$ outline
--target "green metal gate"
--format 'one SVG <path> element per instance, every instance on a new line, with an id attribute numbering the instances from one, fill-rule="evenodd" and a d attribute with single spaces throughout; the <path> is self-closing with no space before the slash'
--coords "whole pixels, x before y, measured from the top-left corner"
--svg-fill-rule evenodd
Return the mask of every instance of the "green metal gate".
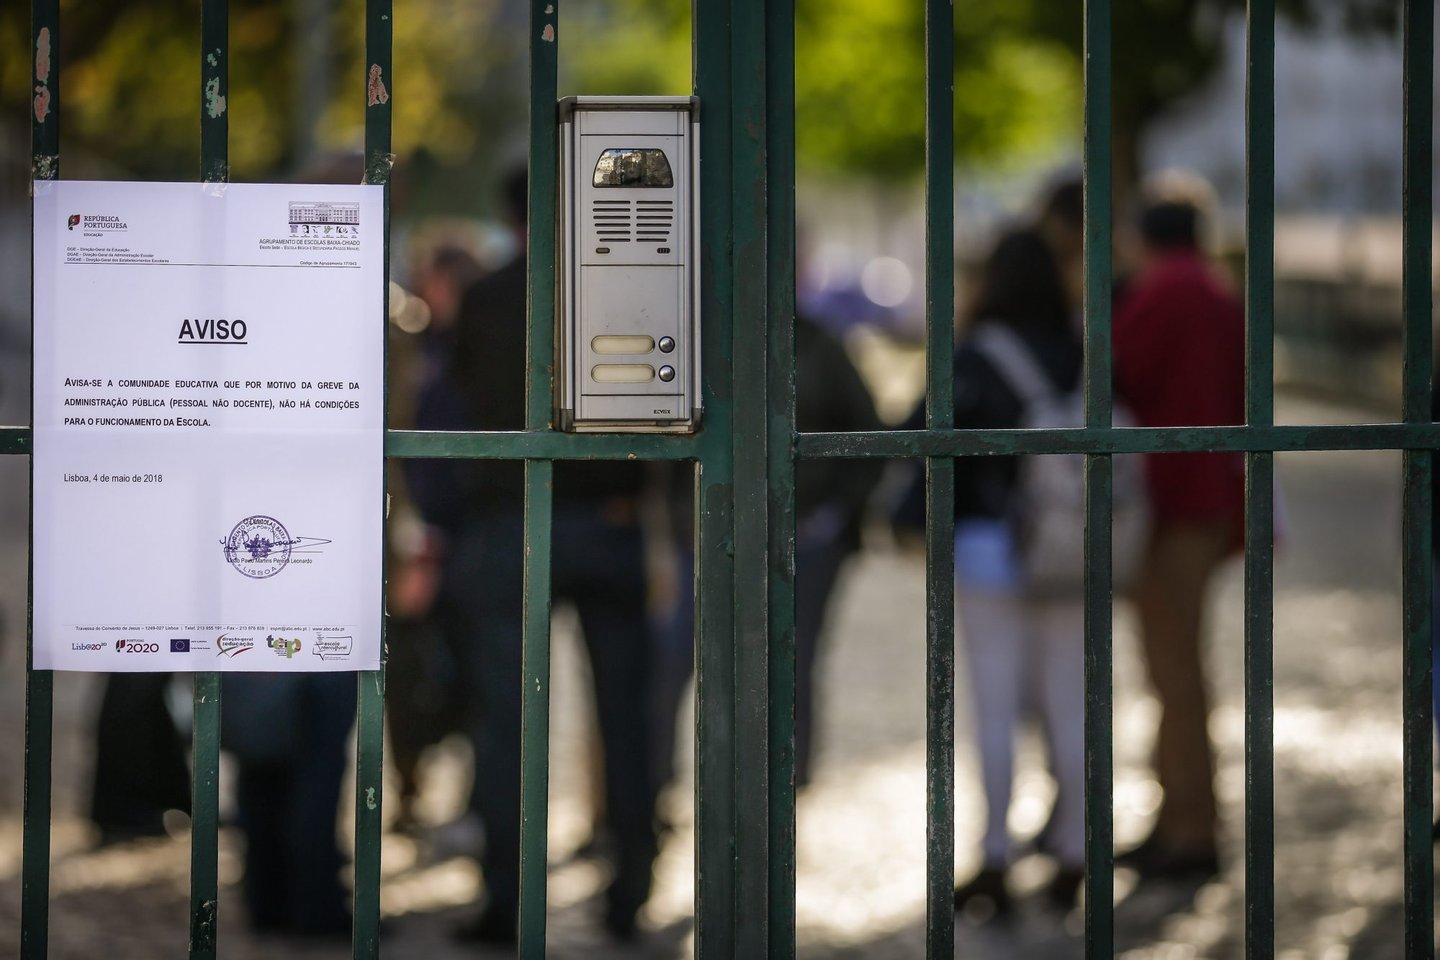
<path id="1" fill-rule="evenodd" d="M 550 617 L 551 475 L 556 459 L 691 460 L 697 467 L 697 950 L 703 958 L 791 957 L 795 954 L 794 645 L 794 469 L 797 458 L 924 457 L 927 477 L 927 957 L 954 956 L 953 489 L 956 457 L 1083 452 L 1087 476 L 1086 687 L 1086 956 L 1113 957 L 1111 455 L 1128 452 L 1243 451 L 1247 471 L 1245 543 L 1246 956 L 1274 957 L 1272 621 L 1273 454 L 1277 451 L 1404 450 L 1404 784 L 1405 956 L 1434 957 L 1431 830 L 1431 451 L 1440 446 L 1440 428 L 1430 423 L 1433 0 L 1405 0 L 1404 423 L 1360 426 L 1281 427 L 1273 423 L 1274 0 L 1251 0 L 1248 12 L 1246 422 L 1244 426 L 1111 429 L 1111 2 L 1085 1 L 1085 428 L 953 431 L 953 16 L 952 0 L 926 0 L 927 427 L 921 431 L 797 435 L 794 414 L 794 0 L 695 0 L 694 83 L 702 108 L 702 307 L 706 425 L 697 436 L 569 435 L 550 430 L 556 240 L 552 230 L 530 232 L 528 414 L 525 432 L 388 433 L 387 456 L 521 459 L 525 460 L 525 585 L 520 954 L 533 959 L 545 955 Z M 28 668 L 21 957 L 36 960 L 47 955 L 52 674 Z M 378 957 L 384 671 L 359 674 L 354 957 Z M 216 956 L 219 677 L 196 674 L 190 957 Z M 530 224 L 555 222 L 557 0 L 530 0 Z M 366 75 L 356 78 L 356 95 L 366 95 L 365 182 L 388 183 L 392 109 L 404 100 L 404 75 L 391 70 L 392 0 L 366 0 Z M 226 180 L 228 113 L 207 108 L 228 92 L 227 0 L 203 0 L 200 60 L 201 180 Z M 33 178 L 59 177 L 59 0 L 31 0 L 36 61 Z M 0 453 L 28 454 L 30 430 L 0 428 Z"/>

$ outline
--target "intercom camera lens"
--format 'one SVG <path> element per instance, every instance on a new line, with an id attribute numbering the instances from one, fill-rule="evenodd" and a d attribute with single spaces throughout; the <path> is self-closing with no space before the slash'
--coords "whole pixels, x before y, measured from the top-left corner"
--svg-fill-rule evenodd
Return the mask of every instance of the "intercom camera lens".
<path id="1" fill-rule="evenodd" d="M 677 371 L 672 367 L 667 365 L 659 368 L 658 372 L 658 376 L 660 380 L 667 383 L 674 380 Z"/>
<path id="2" fill-rule="evenodd" d="M 665 336 L 658 339 L 658 346 L 660 351 L 666 353 L 672 352 L 675 348 L 675 341 L 672 337 Z"/>

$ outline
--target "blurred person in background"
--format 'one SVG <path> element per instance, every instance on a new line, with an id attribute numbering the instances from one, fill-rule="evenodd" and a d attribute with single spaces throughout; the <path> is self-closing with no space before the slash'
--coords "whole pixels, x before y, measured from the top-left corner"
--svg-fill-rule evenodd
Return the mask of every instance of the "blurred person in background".
<path id="1" fill-rule="evenodd" d="M 1070 174 L 1059 177 L 1046 196 L 1036 223 L 1037 229 L 1050 247 L 1058 267 L 1074 327 L 1078 335 L 1083 335 L 1084 279 L 1083 241 L 1084 233 L 1083 180 Z"/>
<path id="2" fill-rule="evenodd" d="M 1145 878 L 1204 879 L 1218 872 L 1214 755 L 1207 729 L 1210 706 L 1201 646 L 1206 589 L 1216 568 L 1243 543 L 1244 469 L 1241 453 L 1151 454 L 1145 461 L 1153 518 L 1149 543 L 1133 592 L 1147 674 L 1162 709 L 1153 760 L 1163 799 L 1150 837 L 1116 859 Z M 1115 389 L 1143 426 L 1227 425 L 1244 423 L 1244 309 L 1203 252 L 1205 187 L 1202 181 L 1171 176 L 1149 189 L 1139 218 L 1137 266 L 1115 312 L 1113 330 Z"/>
<path id="3" fill-rule="evenodd" d="M 865 509 L 885 467 L 876 459 L 851 460 L 803 460 L 796 464 L 795 629 L 796 658 L 795 727 L 795 776 L 797 787 L 809 784 L 813 776 L 816 718 L 816 663 L 823 644 L 829 602 L 848 558 L 859 548 Z M 675 602 L 657 627 L 656 766 L 660 787 L 674 777 L 675 725 L 683 695 L 694 669 L 695 619 L 693 588 L 694 560 L 694 466 L 682 463 L 669 472 L 669 508 L 679 575 Z M 796 395 L 796 428 L 805 432 L 869 431 L 881 429 L 871 394 L 841 342 L 808 316 L 795 316 Z"/>
<path id="4" fill-rule="evenodd" d="M 847 560 L 861 546 L 861 529 L 869 499 L 883 475 L 884 462 L 873 458 L 858 460 L 799 460 L 795 468 L 796 535 L 795 550 L 795 640 L 796 644 L 795 775 L 798 787 L 810 784 L 813 774 L 817 718 L 816 665 L 822 646 L 830 599 Z M 803 315 L 795 317 L 796 429 L 807 432 L 848 432 L 881 430 L 872 395 L 841 343 L 814 321 Z"/>
<path id="5" fill-rule="evenodd" d="M 242 889 L 251 927 L 258 932 L 337 939 L 349 936 L 353 924 L 340 874 L 345 862 L 337 841 L 337 816 L 357 698 L 355 673 L 228 673 L 223 677 L 222 746 L 235 759 L 237 818 L 246 840 Z"/>
<path id="6" fill-rule="evenodd" d="M 166 837 L 164 816 L 170 809 L 190 813 L 191 787 L 186 744 L 168 707 L 167 694 L 173 678 L 170 673 L 117 673 L 106 676 L 95 728 L 95 756 L 91 798 L 91 818 L 98 829 L 102 846 L 145 837 Z"/>
<path id="7" fill-rule="evenodd" d="M 464 728 L 464 689 L 457 679 L 455 646 L 459 629 L 453 606 L 441 593 L 447 522 L 454 522 L 455 465 L 442 461 L 413 459 L 389 463 L 388 575 L 387 580 L 387 701 L 392 759 L 400 781 L 396 829 L 413 833 L 418 827 L 415 805 L 420 792 L 419 763 L 423 749 Z M 454 351 L 454 328 L 462 294 L 483 273 L 472 238 L 461 230 L 416 232 L 408 272 L 410 293 L 392 290 L 389 366 L 389 424 L 392 429 L 457 429 L 460 422 L 458 401 L 444 374 Z M 447 845 L 478 853 L 482 828 L 478 822 L 463 821 L 445 835 Z M 444 518 L 438 523 L 427 523 L 425 517 Z"/>
<path id="8" fill-rule="evenodd" d="M 641 463 L 593 461 L 555 465 L 551 577 L 555 597 L 575 604 L 589 657 L 604 755 L 606 816 L 614 838 L 613 875 L 605 894 L 604 926 L 619 940 L 635 936 L 638 911 L 650 894 L 656 846 L 650 743 L 651 642 L 646 612 L 647 586 L 639 502 L 646 471 Z M 461 676 L 477 706 L 470 723 L 477 761 L 472 803 L 483 821 L 486 837 L 482 864 L 488 900 L 480 914 L 459 933 L 463 939 L 508 945 L 516 940 L 519 879 L 523 518 L 523 481 L 520 463 L 476 461 L 459 466 L 461 500 L 442 587 L 463 620 Z M 460 302 L 452 379 L 468 429 L 524 430 L 526 405 L 526 261 L 523 254 L 470 287 Z M 523 169 L 507 179 L 502 200 L 523 252 L 528 195 Z"/>
<path id="9" fill-rule="evenodd" d="M 1014 781 L 1015 745 L 1023 707 L 1033 700 L 1043 719 L 1057 793 L 1044 844 L 1058 864 L 1045 896 L 1059 908 L 1071 907 L 1083 879 L 1084 847 L 1083 688 L 1083 600 L 1078 587 L 1072 594 L 1035 596 L 1027 593 L 1017 529 L 1019 461 L 1015 456 L 972 458 L 956 473 L 955 550 L 957 624 L 961 625 L 976 722 L 975 729 L 987 810 L 980 871 L 955 889 L 956 908 L 978 916 L 1004 916 L 1013 906 L 1006 879 L 1017 847 L 1006 827 Z M 1030 389 L 1048 389 L 1059 396 L 1075 389 L 1081 368 L 1081 350 L 1056 258 L 1038 230 L 1020 229 L 1003 235 L 985 263 L 954 361 L 955 425 L 960 429 L 1020 427 Z M 1037 384 L 1012 382 L 1021 363 Z M 909 424 L 923 423 L 923 404 Z"/>

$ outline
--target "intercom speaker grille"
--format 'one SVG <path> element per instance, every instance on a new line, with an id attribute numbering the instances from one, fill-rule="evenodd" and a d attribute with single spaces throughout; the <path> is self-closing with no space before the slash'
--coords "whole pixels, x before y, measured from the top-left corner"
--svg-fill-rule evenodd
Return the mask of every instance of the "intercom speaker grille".
<path id="1" fill-rule="evenodd" d="M 674 203 L 670 200 L 638 200 L 635 214 L 636 224 L 636 241 L 643 243 L 669 243 L 674 220 Z"/>
<path id="2" fill-rule="evenodd" d="M 602 243 L 632 242 L 632 217 L 631 200 L 597 200 L 593 202 L 592 217 L 597 240 Z"/>

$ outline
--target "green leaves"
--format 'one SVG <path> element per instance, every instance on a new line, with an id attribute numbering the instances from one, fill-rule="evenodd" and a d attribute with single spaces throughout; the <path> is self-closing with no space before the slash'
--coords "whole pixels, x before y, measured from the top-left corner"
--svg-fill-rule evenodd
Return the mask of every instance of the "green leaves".
<path id="1" fill-rule="evenodd" d="M 195 127 L 199 101 L 198 3 L 155 0 L 98 3 L 65 0 L 62 40 L 64 135 L 68 169 L 75 173 L 185 179 L 193 176 L 199 157 Z M 421 154 L 413 199 L 418 203 L 485 205 L 485 191 L 466 188 L 495 172 L 497 143 L 513 143 L 524 122 L 524 14 L 514 0 L 407 0 L 395 19 L 395 145 L 402 158 Z M 894 184 L 919 177 L 924 140 L 924 0 L 796 0 L 798 162 L 809 172 L 868 176 Z M 1081 111 L 1081 0 L 969 0 L 955 5 L 955 117 L 957 158 L 972 168 L 1003 168 L 1042 160 L 1078 142 Z M 298 0 L 249 0 L 231 12 L 231 158 L 237 180 L 283 176 L 304 163 L 301 130 L 309 130 L 322 152 L 356 148 L 362 121 L 362 20 L 349 4 L 315 0 L 327 26 L 324 36 L 301 36 Z M 691 89 L 690 0 L 565 0 L 560 17 L 561 94 L 685 94 Z M 1121 165 L 1146 122 L 1203 83 L 1219 62 L 1223 18 L 1244 9 L 1244 0 L 1117 0 L 1114 4 L 1114 119 Z M 1334 22 L 1363 33 L 1395 30 L 1398 0 L 1278 0 L 1283 13 L 1298 23 Z M 30 57 L 0 56 L 0 78 L 9 126 L 0 132 L 22 143 Z M 0 44 L 14 53 L 29 46 L 23 3 L 0 7 Z M 319 58 L 319 71 L 306 67 L 305 57 Z"/>

